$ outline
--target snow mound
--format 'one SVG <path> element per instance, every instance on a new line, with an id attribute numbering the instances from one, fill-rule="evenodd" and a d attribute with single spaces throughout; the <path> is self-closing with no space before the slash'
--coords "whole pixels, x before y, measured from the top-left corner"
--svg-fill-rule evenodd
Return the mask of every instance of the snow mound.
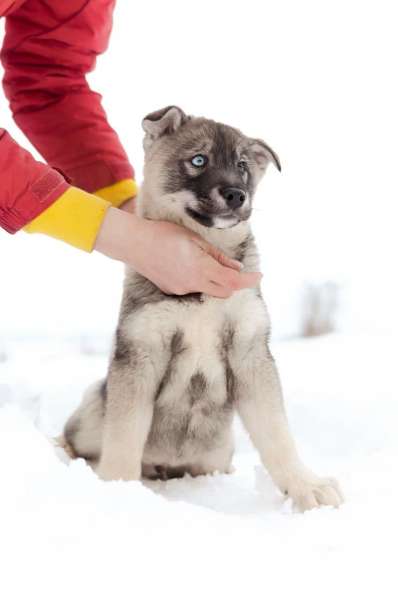
<path id="1" fill-rule="evenodd" d="M 0 527 L 1 594 L 6 596 L 89 595 L 206 595 L 243 594 L 252 596 L 297 594 L 309 596 L 372 593 L 396 595 L 395 548 L 397 525 L 398 482 L 397 478 L 398 444 L 393 423 L 397 418 L 395 376 L 379 378 L 378 396 L 371 382 L 361 384 L 354 364 L 347 369 L 346 353 L 362 355 L 361 367 L 371 366 L 372 354 L 367 355 L 363 338 L 333 337 L 279 345 L 275 349 L 285 383 L 290 419 L 306 461 L 320 473 L 337 475 L 346 494 L 346 504 L 338 510 L 326 508 L 297 515 L 274 487 L 239 424 L 236 429 L 237 449 L 234 474 L 145 483 L 101 482 L 83 461 L 62 462 L 50 439 L 79 399 L 83 386 L 104 373 L 106 356 L 79 354 L 71 346 L 50 357 L 47 350 L 33 350 L 29 344 L 14 354 L 5 342 L 8 358 L 0 364 L 0 460 L 1 464 Z M 361 396 L 351 392 L 355 385 Z"/>

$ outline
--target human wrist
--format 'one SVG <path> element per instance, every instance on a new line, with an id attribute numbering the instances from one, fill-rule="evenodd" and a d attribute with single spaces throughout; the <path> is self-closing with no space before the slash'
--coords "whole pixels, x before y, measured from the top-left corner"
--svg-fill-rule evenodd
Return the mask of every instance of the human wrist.
<path id="1" fill-rule="evenodd" d="M 122 211 L 133 214 L 136 212 L 136 200 L 133 196 L 132 198 L 129 198 L 123 202 L 123 203 L 118 206 Z"/>
<path id="2" fill-rule="evenodd" d="M 140 241 L 141 231 L 144 221 L 136 215 L 127 213 L 114 207 L 110 207 L 105 215 L 95 243 L 94 249 L 112 258 L 129 264 Z"/>

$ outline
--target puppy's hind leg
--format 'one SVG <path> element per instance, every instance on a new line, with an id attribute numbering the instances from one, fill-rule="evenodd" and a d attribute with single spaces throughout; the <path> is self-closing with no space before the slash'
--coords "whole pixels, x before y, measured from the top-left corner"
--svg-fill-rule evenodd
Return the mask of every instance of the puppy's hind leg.
<path id="1" fill-rule="evenodd" d="M 72 447 L 67 441 L 64 435 L 62 433 L 62 435 L 55 437 L 52 441 L 55 448 L 57 449 L 59 448 L 63 450 L 69 458 L 69 459 L 73 459 L 77 458 L 77 456 Z"/>
<path id="2" fill-rule="evenodd" d="M 98 462 L 101 452 L 102 435 L 105 403 L 106 397 L 106 380 L 101 380 L 89 386 L 85 392 L 81 403 L 74 413 L 70 417 L 65 425 L 63 435 L 56 440 L 58 445 L 63 448 L 68 455 L 72 458 L 82 457 L 86 459 L 89 463 L 93 465 Z"/>

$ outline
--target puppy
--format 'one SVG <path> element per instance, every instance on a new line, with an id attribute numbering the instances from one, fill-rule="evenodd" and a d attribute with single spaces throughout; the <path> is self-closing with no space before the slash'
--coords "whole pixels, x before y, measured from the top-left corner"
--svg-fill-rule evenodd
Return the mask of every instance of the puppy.
<path id="1" fill-rule="evenodd" d="M 318 477 L 303 465 L 298 455 L 287 423 L 278 373 L 268 345 L 270 325 L 267 309 L 259 288 L 242 290 L 225 300 L 199 294 L 167 296 L 139 273 L 127 268 L 119 322 L 107 378 L 88 388 L 81 404 L 65 426 L 63 443 L 69 452 L 90 462 L 102 479 L 138 480 L 142 477 L 167 479 L 180 476 L 230 472 L 233 453 L 232 421 L 235 411 L 239 415 L 275 484 L 303 510 L 322 505 L 338 506 L 343 499 L 334 479 Z M 240 260 L 245 271 L 259 271 L 259 258 L 249 223 L 255 190 L 269 163 L 280 169 L 280 162 L 274 151 L 262 141 L 246 137 L 238 130 L 207 119 L 187 116 L 179 107 L 171 106 L 148 115 L 143 121 L 145 158 L 144 181 L 137 199 L 139 214 L 145 218 L 175 222 L 193 230 L 231 257 Z"/>

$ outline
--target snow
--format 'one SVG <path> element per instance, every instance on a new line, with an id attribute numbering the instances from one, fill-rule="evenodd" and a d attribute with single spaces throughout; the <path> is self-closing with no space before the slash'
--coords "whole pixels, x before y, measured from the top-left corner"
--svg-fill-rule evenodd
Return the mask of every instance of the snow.
<path id="1" fill-rule="evenodd" d="M 171 480 L 167 482 L 101 482 L 81 459 L 69 463 L 50 443 L 77 402 L 85 386 L 106 372 L 106 338 L 93 342 L 90 349 L 73 341 L 20 341 L 4 338 L 0 366 L 0 460 L 2 475 L 0 498 L 0 550 L 2 594 L 12 597 L 24 595 L 108 595 L 198 595 L 211 594 L 286 595 L 292 592 L 304 596 L 369 593 L 395 595 L 398 588 L 395 573 L 398 488 L 396 469 L 398 446 L 395 426 L 397 418 L 397 386 L 393 358 L 378 361 L 379 348 L 392 356 L 397 338 L 333 335 L 318 339 L 276 343 L 273 348 L 281 372 L 291 424 L 304 459 L 319 473 L 338 476 L 347 500 L 338 511 L 328 507 L 298 515 L 279 493 L 263 469 L 244 431 L 237 423 L 235 469 L 233 474 Z"/>

